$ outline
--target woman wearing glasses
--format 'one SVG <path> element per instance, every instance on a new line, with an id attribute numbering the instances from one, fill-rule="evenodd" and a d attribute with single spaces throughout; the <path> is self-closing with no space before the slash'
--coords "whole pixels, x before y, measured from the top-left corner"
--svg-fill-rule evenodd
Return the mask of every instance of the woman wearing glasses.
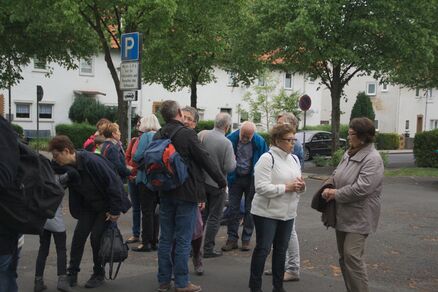
<path id="1" fill-rule="evenodd" d="M 261 291 L 262 283 L 262 276 L 266 259 L 273 244 L 272 268 L 274 292 L 280 292 L 285 291 L 283 287 L 284 266 L 286 253 L 294 219 L 298 215 L 296 211 L 300 193 L 305 191 L 305 183 L 301 175 L 299 159 L 291 153 L 295 140 L 295 127 L 289 124 L 278 124 L 271 129 L 270 136 L 272 145 L 269 151 L 261 156 L 255 167 L 255 187 L 256 193 L 253 200 L 251 210 L 256 230 L 256 246 L 252 255 L 249 285 L 252 292 Z"/>
<path id="2" fill-rule="evenodd" d="M 366 239 L 369 233 L 376 231 L 380 212 L 382 186 L 384 174 L 384 166 L 380 155 L 374 147 L 373 142 L 375 134 L 375 128 L 373 123 L 370 119 L 363 117 L 350 120 L 348 135 L 350 147 L 337 167 L 332 177 L 335 188 L 326 188 L 321 194 L 327 201 L 336 200 L 336 236 L 339 255 L 339 261 L 347 291 L 368 291 L 368 277 L 363 256 Z"/>

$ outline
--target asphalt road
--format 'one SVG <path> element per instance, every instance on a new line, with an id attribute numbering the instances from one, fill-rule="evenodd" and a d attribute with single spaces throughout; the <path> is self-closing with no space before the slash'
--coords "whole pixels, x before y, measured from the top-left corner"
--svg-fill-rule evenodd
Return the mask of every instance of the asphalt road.
<path id="1" fill-rule="evenodd" d="M 377 233 L 370 235 L 367 241 L 366 256 L 371 291 L 438 291 L 438 180 L 414 180 L 410 178 L 387 178 L 384 185 L 381 221 Z M 285 283 L 285 291 L 345 291 L 338 263 L 334 230 L 325 228 L 320 221 L 320 214 L 310 208 L 311 195 L 320 186 L 320 181 L 307 179 L 307 193 L 301 196 L 297 221 L 297 230 L 300 242 L 302 270 L 300 282 Z M 190 262 L 191 281 L 202 286 L 204 292 L 231 292 L 250 291 L 247 287 L 248 281 L 251 252 L 233 251 L 219 258 L 204 260 L 205 272 L 204 276 L 195 276 Z M 156 290 L 158 284 L 156 279 L 157 263 L 156 253 L 140 253 L 130 252 L 130 256 L 121 267 L 119 277 L 114 281 L 108 281 L 101 287 L 93 291 L 110 291 L 151 292 Z M 34 266 L 38 248 L 38 238 L 34 236 L 26 236 L 23 251 L 18 270 L 20 291 L 33 291 Z M 79 277 L 79 286 L 72 291 L 90 291 L 82 287 L 92 272 L 91 248 L 87 242 Z M 49 287 L 46 291 L 56 291 L 56 253 L 52 242 L 50 254 L 47 263 L 45 278 Z M 122 217 L 119 225 L 126 238 L 130 235 L 130 215 Z M 75 222 L 65 209 L 68 229 L 68 248 L 70 245 L 71 237 Z M 226 241 L 226 228 L 222 227 L 216 241 L 219 247 Z M 263 291 L 271 291 L 270 276 L 263 276 Z"/>

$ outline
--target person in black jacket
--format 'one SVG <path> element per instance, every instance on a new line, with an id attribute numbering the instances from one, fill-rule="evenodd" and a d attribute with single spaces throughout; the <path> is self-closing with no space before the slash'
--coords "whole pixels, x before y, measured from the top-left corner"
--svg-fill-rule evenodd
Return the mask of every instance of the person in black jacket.
<path id="1" fill-rule="evenodd" d="M 173 133 L 172 143 L 183 158 L 188 166 L 189 177 L 183 185 L 173 190 L 160 192 L 160 235 L 158 253 L 158 279 L 160 286 L 157 291 L 166 291 L 171 288 L 172 271 L 175 277 L 175 291 L 194 292 L 201 291 L 201 287 L 189 282 L 188 273 L 188 261 L 198 202 L 205 202 L 205 193 L 203 189 L 204 177 L 202 173 L 203 169 L 217 182 L 220 188 L 226 188 L 226 181 L 217 164 L 213 161 L 204 147 L 200 142 L 194 130 L 184 127 L 183 123 L 184 119 L 179 105 L 176 101 L 168 100 L 162 103 L 160 111 L 166 123 L 155 135 L 153 139 L 169 138 Z M 171 249 L 174 238 L 176 242 L 174 263 L 171 259 Z"/>
<path id="2" fill-rule="evenodd" d="M 4 224 L 0 223 L 0 292 L 14 292 L 18 291 L 17 282 L 16 284 L 17 272 L 16 274 L 19 253 L 18 242 L 19 234 L 16 232 L 11 230 Z M 4 118 L 0 116 L 0 200 L 5 194 L 4 189 L 14 183 L 18 171 L 19 155 L 18 140 L 16 134 L 8 122 Z"/>
<path id="3" fill-rule="evenodd" d="M 91 242 L 93 253 L 93 260 L 94 264 L 92 276 L 85 285 L 86 288 L 94 288 L 103 284 L 105 272 L 99 260 L 100 240 L 105 227 L 105 221 L 109 220 L 114 222 L 118 220 L 120 212 L 126 212 L 129 207 L 124 200 L 123 185 L 120 178 L 111 167 L 111 163 L 98 155 L 85 151 L 75 151 L 73 144 L 67 136 L 60 135 L 53 138 L 49 143 L 49 150 L 52 154 L 55 161 L 61 166 L 68 166 L 78 172 L 77 180 L 70 181 L 68 185 L 70 193 L 70 211 L 73 217 L 78 220 L 74 233 L 71 246 L 70 259 L 68 270 L 69 284 L 73 287 L 77 285 L 77 275 L 80 270 L 80 266 L 85 244 L 89 234 L 91 233 Z"/>

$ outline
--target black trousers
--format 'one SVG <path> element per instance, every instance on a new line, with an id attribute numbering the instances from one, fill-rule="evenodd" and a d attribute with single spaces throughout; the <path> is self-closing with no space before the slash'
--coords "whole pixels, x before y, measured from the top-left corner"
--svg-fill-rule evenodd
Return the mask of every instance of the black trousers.
<path id="1" fill-rule="evenodd" d="M 106 212 L 99 212 L 87 211 L 81 210 L 78 221 L 74 231 L 71 247 L 70 256 L 70 261 L 68 271 L 72 274 L 77 274 L 80 270 L 80 265 L 83 254 L 86 241 L 91 232 L 90 240 L 92 248 L 94 265 L 93 268 L 94 274 L 98 274 L 100 275 L 104 274 L 104 270 L 100 261 L 99 260 L 99 254 L 101 237 L 105 228 Z"/>
<path id="2" fill-rule="evenodd" d="M 66 232 L 52 232 L 48 230 L 44 229 L 43 233 L 40 236 L 40 245 L 36 262 L 35 277 L 43 277 L 47 257 L 49 253 L 51 238 L 53 234 L 57 255 L 57 275 L 65 275 L 66 273 L 67 250 L 66 247 Z"/>
<path id="3" fill-rule="evenodd" d="M 158 241 L 159 225 L 159 215 L 155 214 L 155 210 L 159 201 L 159 196 L 158 192 L 152 191 L 148 189 L 142 182 L 139 186 L 139 196 L 140 206 L 142 214 L 142 243 L 145 244 L 149 243 L 152 244 L 156 244 Z"/>

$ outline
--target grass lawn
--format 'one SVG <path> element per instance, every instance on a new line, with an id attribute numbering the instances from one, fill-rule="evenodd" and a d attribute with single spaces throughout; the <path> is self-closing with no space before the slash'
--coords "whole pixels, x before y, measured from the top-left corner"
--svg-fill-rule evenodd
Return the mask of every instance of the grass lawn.
<path id="1" fill-rule="evenodd" d="M 398 176 L 407 176 L 428 177 L 438 177 L 438 168 L 420 168 L 417 167 L 413 168 L 408 168 L 390 169 L 386 169 L 385 172 L 385 176 L 393 176 L 391 177 Z"/>

